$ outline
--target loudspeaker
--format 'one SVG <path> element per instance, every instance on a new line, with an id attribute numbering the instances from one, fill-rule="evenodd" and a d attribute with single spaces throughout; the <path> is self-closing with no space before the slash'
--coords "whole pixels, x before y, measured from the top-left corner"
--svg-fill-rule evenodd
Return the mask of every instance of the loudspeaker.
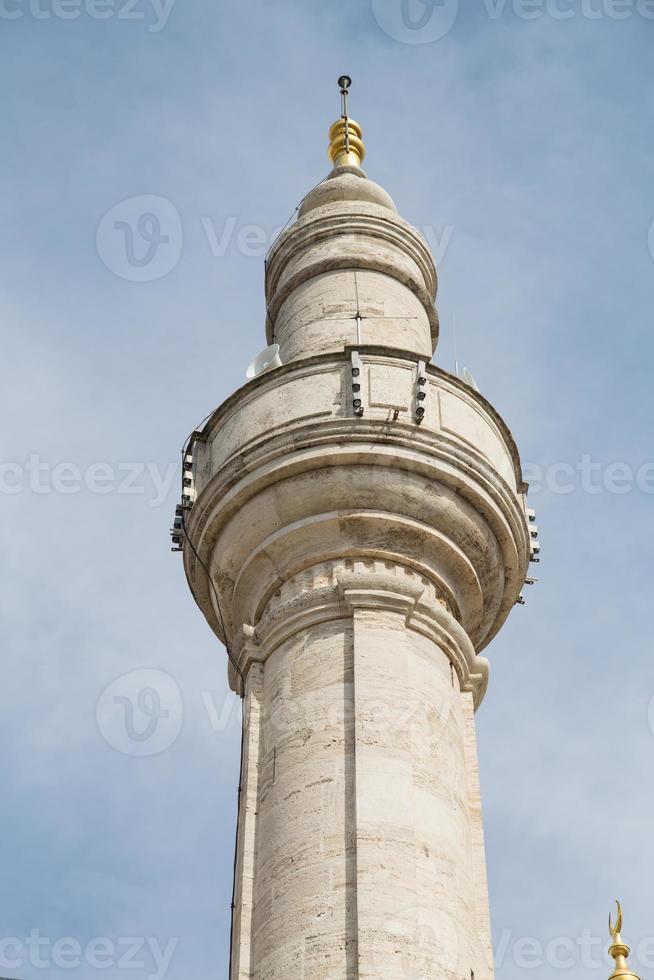
<path id="1" fill-rule="evenodd" d="M 252 362 L 249 367 L 246 374 L 247 379 L 251 380 L 259 375 L 282 365 L 283 363 L 279 355 L 280 348 L 278 344 L 273 344 L 260 353 Z"/>

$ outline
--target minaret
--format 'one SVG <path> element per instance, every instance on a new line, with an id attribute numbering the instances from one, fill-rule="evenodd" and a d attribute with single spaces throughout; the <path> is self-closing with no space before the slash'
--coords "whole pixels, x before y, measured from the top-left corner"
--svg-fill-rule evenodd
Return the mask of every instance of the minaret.
<path id="1" fill-rule="evenodd" d="M 612 940 L 612 944 L 609 950 L 609 954 L 615 961 L 615 969 L 608 980 L 639 980 L 636 974 L 631 971 L 627 962 L 630 952 L 630 948 L 622 941 L 621 934 L 623 920 L 620 902 L 616 902 L 617 908 L 617 917 L 615 926 L 613 926 L 611 917 L 609 917 L 609 930 Z"/>
<path id="2" fill-rule="evenodd" d="M 192 437 L 184 456 L 184 499 L 176 527 L 190 589 L 213 630 L 228 649 L 231 686 L 244 700 L 244 725 L 230 980 L 324 980 L 328 978 L 491 980 L 493 968 L 474 715 L 486 692 L 489 663 L 480 655 L 519 599 L 530 559 L 537 553 L 517 450 L 508 427 L 481 393 L 430 362 L 438 340 L 436 267 L 426 241 L 398 213 L 390 195 L 364 174 L 362 130 L 348 115 L 348 77 L 341 78 L 342 116 L 330 130 L 331 173 L 305 197 L 295 221 L 274 243 L 266 263 L 267 341 L 277 347 L 258 363 L 264 369 L 229 398 Z"/>

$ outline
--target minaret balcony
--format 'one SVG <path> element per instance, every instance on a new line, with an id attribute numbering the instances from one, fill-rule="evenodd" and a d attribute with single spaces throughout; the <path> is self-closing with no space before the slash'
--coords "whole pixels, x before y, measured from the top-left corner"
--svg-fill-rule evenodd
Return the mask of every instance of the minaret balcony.
<path id="1" fill-rule="evenodd" d="M 423 578 L 436 591 L 479 653 L 498 631 L 516 600 L 527 575 L 530 549 L 523 480 L 517 451 L 509 429 L 484 397 L 457 378 L 405 352 L 366 346 L 307 358 L 264 373 L 237 391 L 213 415 L 191 444 L 196 499 L 186 525 L 202 562 L 209 568 L 223 600 L 226 629 L 233 644 L 244 626 L 255 628 L 277 590 L 302 571 L 337 559 L 387 561 Z M 215 632 L 224 639 L 206 572 L 191 549 L 185 549 L 184 560 L 191 588 Z"/>

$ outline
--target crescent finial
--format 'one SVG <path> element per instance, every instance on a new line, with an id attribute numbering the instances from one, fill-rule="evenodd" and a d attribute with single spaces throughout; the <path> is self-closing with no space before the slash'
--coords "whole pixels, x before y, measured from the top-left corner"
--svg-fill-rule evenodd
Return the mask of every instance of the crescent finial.
<path id="1" fill-rule="evenodd" d="M 621 932 L 623 923 L 622 911 L 620 902 L 616 900 L 617 912 L 617 916 L 615 928 L 612 923 L 612 915 L 609 915 L 609 931 L 612 938 L 615 941 Z"/>

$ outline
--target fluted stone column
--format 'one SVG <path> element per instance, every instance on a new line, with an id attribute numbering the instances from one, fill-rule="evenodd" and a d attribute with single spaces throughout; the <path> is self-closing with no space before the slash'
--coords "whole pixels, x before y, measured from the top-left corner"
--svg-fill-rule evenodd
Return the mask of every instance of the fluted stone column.
<path id="1" fill-rule="evenodd" d="M 491 980 L 493 972 L 474 716 L 487 688 L 489 663 L 479 654 L 503 624 L 523 584 L 531 551 L 520 462 L 509 429 L 481 394 L 427 362 L 437 341 L 436 274 L 427 244 L 397 213 L 391 198 L 356 167 L 341 167 L 306 198 L 297 221 L 274 246 L 267 264 L 268 340 L 280 343 L 284 366 L 255 378 L 220 407 L 191 443 L 187 484 L 193 505 L 186 518 L 185 568 L 194 596 L 217 635 L 231 647 L 231 685 L 245 697 L 244 756 L 239 824 L 232 980 L 380 980 Z"/>

